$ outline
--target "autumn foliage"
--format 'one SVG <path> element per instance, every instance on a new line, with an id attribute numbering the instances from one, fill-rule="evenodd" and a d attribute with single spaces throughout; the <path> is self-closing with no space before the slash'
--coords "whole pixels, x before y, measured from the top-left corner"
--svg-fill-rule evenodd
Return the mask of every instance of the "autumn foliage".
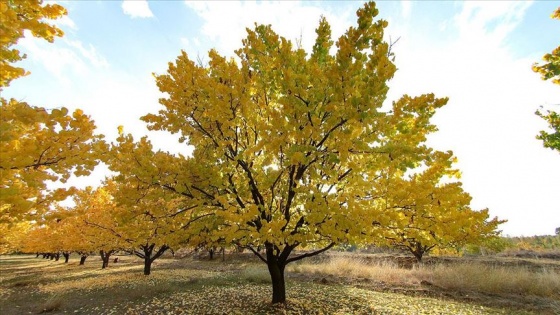
<path id="1" fill-rule="evenodd" d="M 194 62 L 184 51 L 170 64 L 166 74 L 156 75 L 156 84 L 165 97 L 160 100 L 162 110 L 142 117 L 149 129 L 179 134 L 182 145 L 195 147 L 191 156 L 157 151 L 147 137 L 136 139 L 119 128 L 119 138 L 108 146 L 95 134 L 93 122 L 79 110 L 70 115 L 66 109 L 48 110 L 2 99 L 2 151 L 11 152 L 2 158 L 2 219 L 19 220 L 35 214 L 46 220 L 28 233 L 28 251 L 74 251 L 86 254 L 100 251 L 103 257 L 117 250 L 126 250 L 144 259 L 144 274 L 150 274 L 152 262 L 169 249 L 219 243 L 248 249 L 267 265 L 273 288 L 272 303 L 286 302 L 285 269 L 288 264 L 323 252 L 340 243 L 355 244 L 388 243 L 409 248 L 418 258 L 417 246 L 423 247 L 420 256 L 434 247 L 457 246 L 496 234 L 497 220 L 488 221 L 488 212 L 469 209 L 470 197 L 456 180 L 445 183 L 445 176 L 454 177 L 459 172 L 452 169 L 453 153 L 435 151 L 426 145 L 426 136 L 438 130 L 429 120 L 448 100 L 429 94 L 414 96 L 405 95 L 391 104 L 387 103 L 388 82 L 397 70 L 389 46 L 383 39 L 387 21 L 376 18 L 378 10 L 372 1 L 357 11 L 357 23 L 336 40 L 332 40 L 330 26 L 324 17 L 318 23 L 316 40 L 311 52 L 294 46 L 292 42 L 274 32 L 271 26 L 257 25 L 249 30 L 234 58 L 227 58 L 212 49 L 207 66 Z M 46 180 L 66 181 L 71 175 L 87 175 L 101 160 L 116 174 L 99 187 L 82 190 L 47 190 Z M 75 206 L 53 208 L 49 205 L 67 197 L 69 192 L 74 193 Z M 74 231 L 72 239 L 57 238 L 61 230 Z M 21 9 L 10 2 L 9 10 Z"/>

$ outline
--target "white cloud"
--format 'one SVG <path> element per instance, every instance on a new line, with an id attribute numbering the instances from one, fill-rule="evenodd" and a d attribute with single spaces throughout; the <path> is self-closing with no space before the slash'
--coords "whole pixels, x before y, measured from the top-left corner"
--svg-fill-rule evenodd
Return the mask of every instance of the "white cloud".
<path id="1" fill-rule="evenodd" d="M 532 5 L 532 1 L 509 2 L 501 1 L 468 1 L 464 3 L 463 11 L 455 17 L 455 22 L 463 39 L 471 40 L 475 40 L 480 37 L 495 42 L 501 42 L 522 20 L 527 8 Z"/>
<path id="2" fill-rule="evenodd" d="M 413 3 L 409 0 L 402 0 L 401 3 L 402 13 L 401 13 L 403 18 L 406 19 L 410 18 L 410 16 L 412 8 Z"/>
<path id="3" fill-rule="evenodd" d="M 72 30 L 78 30 L 78 28 L 72 19 L 67 15 L 65 15 L 58 19 L 52 21 L 52 24 L 62 29 L 63 30 L 69 29 Z"/>
<path id="4" fill-rule="evenodd" d="M 54 75 L 57 79 L 66 84 L 69 80 L 70 75 L 73 74 L 84 76 L 91 72 L 94 68 L 107 68 L 109 65 L 105 58 L 97 52 L 94 46 L 90 44 L 87 49 L 80 41 L 74 41 L 64 38 L 56 40 L 54 44 L 49 43 L 41 39 L 33 37 L 29 31 L 25 31 L 25 37 L 20 40 L 18 44 L 22 47 L 24 52 L 28 55 L 28 61 L 42 65 L 47 71 Z"/>
<path id="5" fill-rule="evenodd" d="M 235 1 L 219 2 L 187 1 L 186 5 L 203 19 L 202 33 L 210 38 L 220 52 L 231 57 L 234 51 L 241 46 L 241 41 L 246 35 L 245 28 L 254 28 L 254 23 L 261 24 L 271 24 L 276 33 L 295 43 L 296 39 L 302 38 L 302 47 L 309 51 L 316 37 L 314 32 L 318 25 L 321 15 L 325 16 L 331 25 L 334 39 L 340 36 L 352 22 L 348 17 L 354 18 L 353 12 L 331 12 L 310 3 L 304 3 L 295 1 L 277 2 L 243 2 Z"/>
<path id="6" fill-rule="evenodd" d="M 96 51 L 95 47 L 91 44 L 88 45 L 88 48 L 85 48 L 82 43 L 83 42 L 78 41 L 74 41 L 68 40 L 68 44 L 72 47 L 76 48 L 81 55 L 83 57 L 92 65 L 97 68 L 101 68 L 108 67 L 108 63 L 105 58 Z"/>
<path id="7" fill-rule="evenodd" d="M 147 0 L 124 0 L 122 3 L 122 7 L 124 14 L 131 16 L 133 18 L 149 18 L 154 16 L 152 12 L 149 7 Z"/>

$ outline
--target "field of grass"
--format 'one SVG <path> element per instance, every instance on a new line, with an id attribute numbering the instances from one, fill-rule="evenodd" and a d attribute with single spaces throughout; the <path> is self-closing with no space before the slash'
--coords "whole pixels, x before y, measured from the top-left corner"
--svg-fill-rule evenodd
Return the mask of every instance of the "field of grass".
<path id="1" fill-rule="evenodd" d="M 560 309 L 560 261 L 542 262 L 540 269 L 478 262 L 474 263 L 430 264 L 410 269 L 398 268 L 394 263 L 349 256 L 334 255 L 290 265 L 287 271 L 287 288 L 288 304 L 279 306 L 270 304 L 271 288 L 266 266 L 249 254 L 231 254 L 223 262 L 219 259 L 211 261 L 189 257 L 181 259 L 167 258 L 155 262 L 150 276 L 142 276 L 142 263 L 133 256 L 121 256 L 118 263 L 110 264 L 108 269 L 101 269 L 100 258 L 90 257 L 84 266 L 79 266 L 77 257 L 71 257 L 69 264 L 23 255 L 2 256 L 0 260 L 0 314 L 234 314 L 557 314 Z"/>

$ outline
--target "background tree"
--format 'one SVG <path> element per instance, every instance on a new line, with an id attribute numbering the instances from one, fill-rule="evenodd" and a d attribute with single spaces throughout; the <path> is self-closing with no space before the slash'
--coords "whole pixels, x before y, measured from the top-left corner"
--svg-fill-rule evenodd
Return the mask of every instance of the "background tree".
<path id="1" fill-rule="evenodd" d="M 77 191 L 74 196 L 75 206 L 64 211 L 69 218 L 65 220 L 72 220 L 72 226 L 67 232 L 70 234 L 73 241 L 73 249 L 81 255 L 81 264 L 91 253 L 99 253 L 102 261 L 102 269 L 108 267 L 110 256 L 119 250 L 128 249 L 128 244 L 113 232 L 118 226 L 119 222 L 114 218 L 115 206 L 113 195 L 114 187 L 109 184 L 95 189 L 88 187 L 82 190 Z"/>
<path id="2" fill-rule="evenodd" d="M 560 116 L 557 112 L 550 110 L 545 111 L 537 110 L 536 115 L 544 119 L 549 124 L 549 128 L 554 132 L 541 131 L 537 138 L 543 141 L 544 146 L 560 152 Z M 560 84 L 560 45 L 550 53 L 545 54 L 543 57 L 544 63 L 539 65 L 535 63 L 532 70 L 540 74 L 543 80 L 547 80 L 552 79 L 553 84 Z M 554 19 L 560 19 L 560 7 L 554 11 L 551 17 Z"/>
<path id="3" fill-rule="evenodd" d="M 72 175 L 86 175 L 98 164 L 93 154 L 95 146 L 103 146 L 102 137 L 93 133 L 96 125 L 80 109 L 70 114 L 66 108 L 50 109 L 32 106 L 27 103 L 0 98 L 0 190 L 0 234 L 8 234 L 18 221 L 25 220 L 40 220 L 43 213 L 49 209 L 53 201 L 64 200 L 72 190 L 58 189 L 47 189 L 46 181 L 65 182 Z M 1 25 L 0 30 L 0 92 L 13 80 L 28 73 L 23 69 L 12 64 L 26 57 L 13 47 L 27 30 L 34 36 L 52 42 L 55 36 L 62 36 L 62 31 L 56 27 L 47 23 L 44 19 L 56 19 L 66 14 L 66 10 L 61 6 L 56 4 L 43 5 L 41 0 L 25 0 L 21 1 L 9 0 L 0 2 Z"/>
<path id="4" fill-rule="evenodd" d="M 11 81 L 28 73 L 22 68 L 14 66 L 13 64 L 27 57 L 21 54 L 18 50 L 12 47 L 25 35 L 25 31 L 29 31 L 33 36 L 53 42 L 55 36 L 62 36 L 63 32 L 59 28 L 44 21 L 46 19 L 57 19 L 67 14 L 66 9 L 58 4 L 49 4 L 43 5 L 43 0 L 8 0 L 0 2 L 0 13 L 2 22 L 0 25 L 0 60 L 0 92 L 3 87 L 8 86 Z"/>
<path id="5" fill-rule="evenodd" d="M 224 219 L 224 228 L 219 231 L 228 242 L 235 242 L 246 247 L 267 264 L 272 281 L 272 303 L 286 302 L 284 270 L 289 263 L 324 252 L 338 243 L 355 241 L 371 230 L 371 225 L 384 211 L 370 185 L 388 165 L 405 169 L 413 166 L 429 152 L 424 143 L 427 134 L 437 129 L 428 120 L 446 101 L 430 94 L 417 97 L 405 96 L 393 104 L 390 113 L 382 108 L 388 89 L 387 82 L 397 70 L 392 62 L 387 43 L 383 41 L 383 30 L 388 22 L 374 19 L 379 12 L 371 1 L 357 11 L 358 23 L 338 39 L 336 55 L 329 54 L 332 44 L 330 26 L 324 18 L 319 23 L 316 41 L 310 56 L 302 49 L 295 49 L 291 42 L 273 32 L 270 26 L 257 25 L 243 41 L 243 47 L 235 52 L 241 63 L 222 57 L 215 51 L 210 51 L 208 67 L 198 65 L 183 52 L 169 67 L 167 74 L 156 76 L 159 90 L 169 95 L 159 101 L 165 107 L 157 115 L 151 114 L 143 117 L 151 130 L 164 130 L 181 135 L 181 140 L 195 147 L 194 156 L 183 161 L 194 160 L 194 169 L 203 169 L 206 183 L 200 193 L 212 201 L 198 207 L 209 207 Z M 193 191 L 191 181 L 181 181 L 192 168 L 173 170 L 174 181 L 159 186 L 183 194 Z M 295 248 L 308 248 L 306 253 L 294 254 Z M 264 255 L 257 251 L 260 246 L 265 249 Z"/>
<path id="6" fill-rule="evenodd" d="M 95 157 L 96 148 L 103 145 L 102 140 L 103 136 L 94 134 L 95 126 L 93 121 L 79 109 L 71 115 L 66 108 L 49 110 L 30 106 L 14 100 L 8 101 L 2 99 L 2 105 L 0 109 L 0 149 L 1 153 L 0 158 L 0 223 L 9 223 L 24 219 L 40 219 L 40 215 L 50 208 L 51 202 L 63 200 L 71 193 L 72 189 L 47 189 L 47 182 L 66 182 L 71 175 L 88 175 L 98 163 Z"/>
<path id="7" fill-rule="evenodd" d="M 16 252 L 21 252 L 24 248 L 24 237 L 29 231 L 34 226 L 29 222 L 23 221 L 11 225 L 11 228 L 4 230 L 4 234 L 0 232 L 0 255 L 8 254 Z"/>
<path id="8" fill-rule="evenodd" d="M 199 235 L 201 230 L 209 223 L 205 221 L 212 213 L 203 211 L 207 208 L 203 205 L 210 197 L 196 190 L 197 186 L 193 184 L 200 180 L 190 159 L 183 159 L 162 151 L 154 152 L 152 145 L 145 137 L 136 142 L 131 135 L 120 134 L 116 144 L 112 145 L 110 152 L 106 157 L 110 169 L 118 174 L 111 183 L 115 186 L 112 190 L 114 205 L 112 215 L 118 227 L 110 230 L 126 242 L 136 255 L 144 260 L 144 275 L 150 275 L 152 263 L 169 249 L 181 245 L 189 245 L 192 236 Z M 178 187 L 177 182 L 191 183 L 183 187 Z M 177 177 L 178 169 L 185 173 Z M 202 188 L 208 186 L 204 183 L 200 183 Z M 101 223 L 100 227 L 105 228 Z"/>
<path id="9" fill-rule="evenodd" d="M 413 254 L 420 263 L 424 255 L 436 247 L 440 249 L 451 248 L 459 249 L 467 244 L 481 244 L 487 239 L 498 235 L 497 226 L 506 221 L 501 221 L 496 218 L 489 220 L 488 210 L 474 211 L 469 206 L 471 199 L 470 195 L 463 190 L 460 182 L 456 181 L 459 175 L 458 170 L 452 168 L 452 164 L 455 160 L 451 152 L 443 152 L 435 151 L 423 166 L 425 170 L 409 176 L 398 169 L 387 172 L 386 181 L 376 181 L 377 191 L 384 191 L 383 198 L 387 211 L 397 211 L 397 215 L 393 217 L 389 224 L 381 224 L 379 228 L 385 231 L 385 239 L 392 246 L 403 248 Z"/>

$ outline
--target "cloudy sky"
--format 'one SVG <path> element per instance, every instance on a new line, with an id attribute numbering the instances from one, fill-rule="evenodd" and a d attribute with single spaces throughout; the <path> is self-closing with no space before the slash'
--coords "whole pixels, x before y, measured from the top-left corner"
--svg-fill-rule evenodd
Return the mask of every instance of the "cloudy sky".
<path id="1" fill-rule="evenodd" d="M 429 139 L 431 145 L 440 150 L 453 150 L 458 158 L 465 189 L 473 196 L 472 206 L 476 209 L 489 207 L 491 215 L 510 220 L 501 227 L 506 235 L 553 234 L 556 227 L 560 227 L 560 153 L 544 148 L 534 136 L 547 125 L 533 114 L 540 106 L 560 110 L 560 88 L 539 78 L 531 69 L 531 64 L 560 44 L 560 22 L 549 18 L 558 4 L 551 1 L 488 1 L 446 2 L 383 1 L 378 3 L 381 18 L 388 20 L 387 40 L 400 38 L 394 47 L 398 72 L 390 84 L 389 102 L 404 94 L 415 95 L 432 92 L 439 96 L 450 98 L 448 105 L 433 117 L 440 131 Z M 101 132 L 114 140 L 119 125 L 138 136 L 147 134 L 162 149 L 174 152 L 181 150 L 173 138 L 163 133 L 149 133 L 138 117 L 158 110 L 159 93 L 151 73 L 163 73 L 183 48 L 193 59 L 208 60 L 207 51 L 215 47 L 222 55 L 233 56 L 233 51 L 240 47 L 246 28 L 258 23 L 271 24 L 276 32 L 291 40 L 301 39 L 304 48 L 309 49 L 315 38 L 314 31 L 322 14 L 328 19 L 335 39 L 356 21 L 355 12 L 363 3 L 358 1 L 302 2 L 295 1 L 275 2 L 91 1 L 57 1 L 68 9 L 69 15 L 56 23 L 65 31 L 65 36 L 51 44 L 28 37 L 20 41 L 20 49 L 29 56 L 21 65 L 33 73 L 29 76 L 15 81 L 2 94 L 39 106 L 81 108 L 92 116 Z M 100 177 L 78 182 L 82 184 L 98 181 Z"/>

